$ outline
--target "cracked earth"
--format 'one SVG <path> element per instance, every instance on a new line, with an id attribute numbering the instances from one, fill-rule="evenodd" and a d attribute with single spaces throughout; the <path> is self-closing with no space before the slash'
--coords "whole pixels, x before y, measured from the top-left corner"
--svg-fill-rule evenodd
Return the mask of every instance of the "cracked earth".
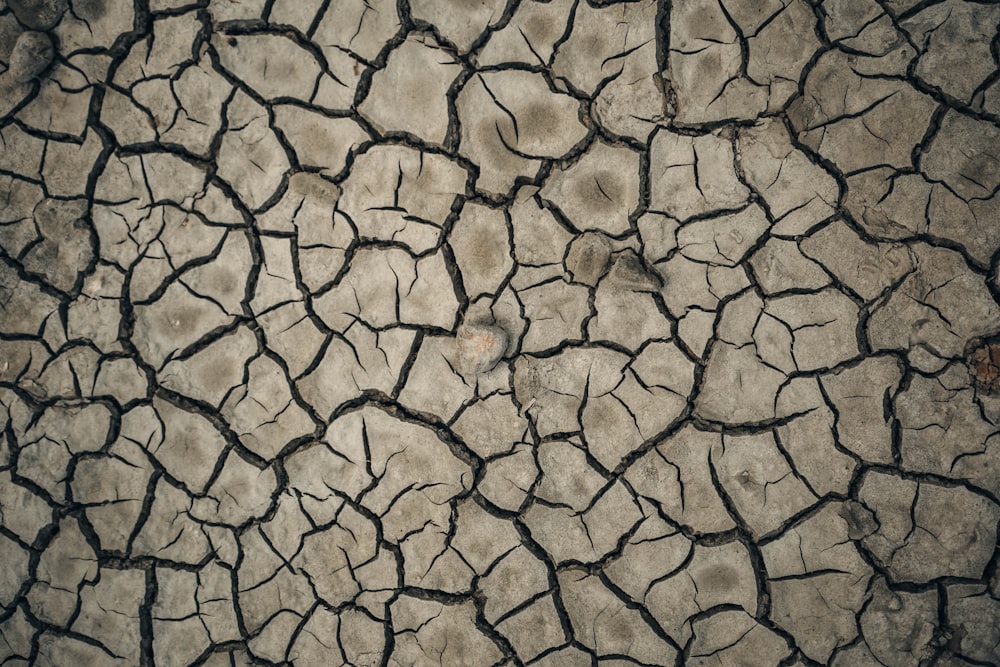
<path id="1" fill-rule="evenodd" d="M 967 0 L 0 0 L 0 664 L 51 666 L 705 666 L 957 667 L 1000 664 L 1000 4 Z"/>

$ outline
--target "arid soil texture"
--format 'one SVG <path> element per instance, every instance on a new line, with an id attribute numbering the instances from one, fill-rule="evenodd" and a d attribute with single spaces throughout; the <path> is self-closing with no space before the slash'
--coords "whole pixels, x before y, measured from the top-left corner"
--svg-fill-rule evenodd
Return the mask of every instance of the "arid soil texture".
<path id="1" fill-rule="evenodd" d="M 1000 664 L 1000 36 L 1000 3 L 971 0 L 0 0 L 0 666 L 45 667 L 275 666 L 316 667 L 740 667 L 968 667 Z"/>

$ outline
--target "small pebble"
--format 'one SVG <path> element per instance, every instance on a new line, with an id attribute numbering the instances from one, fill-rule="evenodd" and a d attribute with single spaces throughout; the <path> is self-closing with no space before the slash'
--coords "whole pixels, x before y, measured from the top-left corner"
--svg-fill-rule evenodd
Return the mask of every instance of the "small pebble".
<path id="1" fill-rule="evenodd" d="M 46 33 L 31 31 L 26 31 L 19 36 L 10 57 L 8 74 L 16 83 L 26 83 L 32 80 L 48 68 L 54 57 L 54 48 L 50 37 Z"/>
<path id="2" fill-rule="evenodd" d="M 461 326 L 456 337 L 458 354 L 457 359 L 460 372 L 466 375 L 472 375 L 491 371 L 499 362 L 507 348 L 508 336 L 506 332 L 499 327 L 492 325 L 468 324 Z"/>
<path id="3" fill-rule="evenodd" d="M 50 30 L 58 24 L 66 10 L 68 5 L 68 0 L 7 0 L 7 4 L 19 21 L 30 29 L 43 31 Z"/>

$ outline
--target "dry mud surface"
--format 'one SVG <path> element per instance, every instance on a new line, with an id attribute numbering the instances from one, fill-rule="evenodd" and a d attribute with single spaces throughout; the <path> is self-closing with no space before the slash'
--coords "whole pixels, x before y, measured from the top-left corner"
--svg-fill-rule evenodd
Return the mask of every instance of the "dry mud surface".
<path id="1" fill-rule="evenodd" d="M 952 0 L 0 0 L 0 666 L 227 666 L 728 666 L 957 667 L 1000 664 L 1000 70 L 1000 3 Z"/>

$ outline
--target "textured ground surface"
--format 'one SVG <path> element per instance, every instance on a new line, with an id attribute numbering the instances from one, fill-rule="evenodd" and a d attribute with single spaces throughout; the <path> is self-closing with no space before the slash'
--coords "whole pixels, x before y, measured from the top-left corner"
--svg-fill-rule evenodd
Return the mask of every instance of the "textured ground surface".
<path id="1" fill-rule="evenodd" d="M 1000 4 L 958 0 L 550 0 L 0 0 L 0 664 L 62 667 L 184 665 L 629 667 L 639 665 L 892 667 L 1000 664 L 1000 346 L 990 347 L 1000 330 Z"/>

